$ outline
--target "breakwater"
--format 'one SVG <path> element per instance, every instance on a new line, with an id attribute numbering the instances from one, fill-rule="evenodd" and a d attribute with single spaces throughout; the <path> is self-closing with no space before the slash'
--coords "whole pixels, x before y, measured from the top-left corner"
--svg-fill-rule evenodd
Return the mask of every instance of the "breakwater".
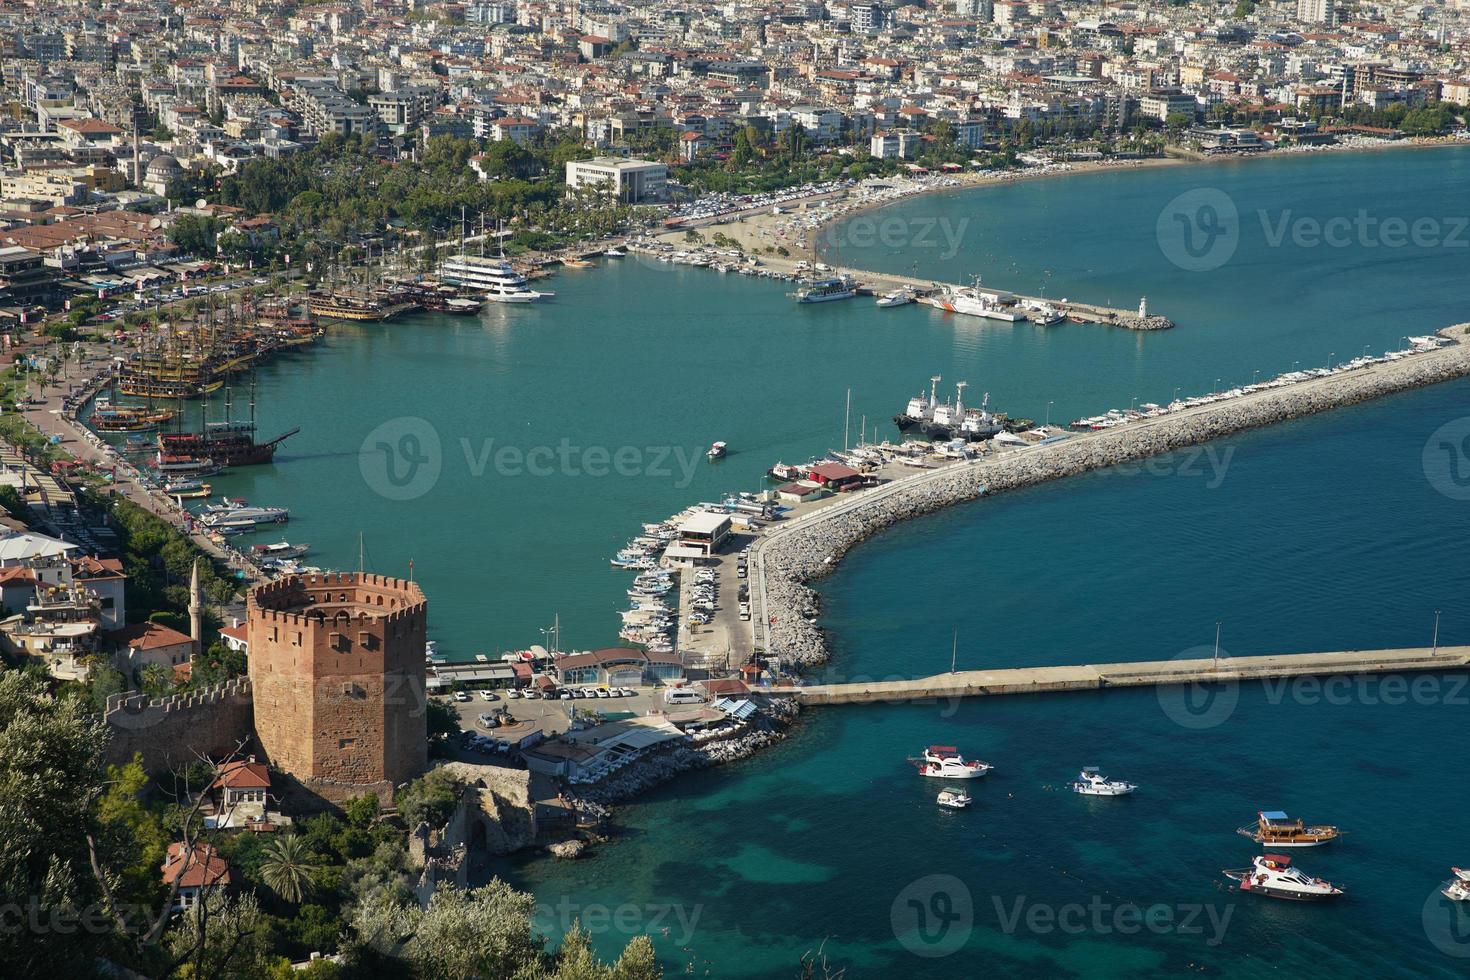
<path id="1" fill-rule="evenodd" d="M 805 667 L 824 663 L 830 656 L 824 633 L 816 622 L 820 599 L 806 584 L 829 572 L 850 547 L 888 527 L 950 505 L 1162 454 L 1225 436 L 1469 375 L 1470 351 L 1466 346 L 1466 323 L 1440 332 L 1453 341 L 1450 345 L 1397 360 L 1210 404 L 1097 432 L 1081 434 L 1061 442 L 1014 451 L 901 479 L 772 530 L 751 549 L 756 598 L 755 645 Z"/>
<path id="2" fill-rule="evenodd" d="M 1350 676 L 1460 671 L 1470 665 L 1470 646 L 1449 647 L 1254 656 L 1201 659 L 964 671 L 908 680 L 873 681 L 772 689 L 773 693 L 795 697 L 805 704 L 905 703 L 931 699 L 1100 690 L 1111 688 L 1233 682 L 1316 676 Z"/>

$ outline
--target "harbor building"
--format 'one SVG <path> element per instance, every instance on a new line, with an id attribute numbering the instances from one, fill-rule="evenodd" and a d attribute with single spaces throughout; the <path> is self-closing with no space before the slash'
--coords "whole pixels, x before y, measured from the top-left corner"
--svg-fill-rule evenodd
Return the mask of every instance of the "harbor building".
<path id="1" fill-rule="evenodd" d="M 668 195 L 667 179 L 668 169 L 665 164 L 646 160 L 599 157 L 591 160 L 569 161 L 566 165 L 566 180 L 569 196 L 582 188 L 592 188 L 625 204 L 665 202 Z"/>
<path id="2" fill-rule="evenodd" d="M 679 526 L 679 539 L 670 551 L 677 549 L 676 556 L 709 557 L 718 552 L 730 534 L 733 522 L 728 514 L 707 512 L 701 512 L 691 516 Z"/>
<path id="3" fill-rule="evenodd" d="M 247 631 L 256 736 L 272 767 L 290 774 L 326 798 L 338 799 L 375 790 L 383 799 L 394 787 L 415 777 L 427 768 L 425 693 L 426 601 L 417 584 L 363 572 L 287 576 L 255 589 L 247 604 Z"/>
<path id="4" fill-rule="evenodd" d="M 584 653 L 571 654 L 561 658 L 557 664 L 563 685 L 578 685 L 639 686 L 661 684 L 670 685 L 682 683 L 685 679 L 684 668 L 677 655 L 632 648 L 607 648 Z"/>

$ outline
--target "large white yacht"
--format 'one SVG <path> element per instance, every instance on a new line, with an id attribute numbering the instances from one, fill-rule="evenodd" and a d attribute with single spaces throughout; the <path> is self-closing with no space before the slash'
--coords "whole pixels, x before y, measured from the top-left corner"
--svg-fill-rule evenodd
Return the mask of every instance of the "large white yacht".
<path id="1" fill-rule="evenodd" d="M 1238 882 L 1240 891 L 1295 901 L 1319 901 L 1336 898 L 1343 894 L 1343 889 L 1324 880 L 1312 877 L 1293 867 L 1288 857 L 1268 854 L 1254 858 L 1252 868 L 1224 872 L 1226 877 Z"/>
<path id="2" fill-rule="evenodd" d="M 985 776 L 993 768 L 990 764 L 976 760 L 966 760 L 954 746 L 936 746 L 927 747 L 921 757 L 909 760 L 918 767 L 919 775 L 928 777 L 958 779 L 970 779 Z"/>
<path id="3" fill-rule="evenodd" d="M 444 280 L 469 288 L 484 292 L 488 301 L 506 303 L 527 303 L 555 295 L 550 292 L 543 292 L 530 289 L 526 280 L 505 259 L 461 254 L 447 256 L 441 269 Z"/>

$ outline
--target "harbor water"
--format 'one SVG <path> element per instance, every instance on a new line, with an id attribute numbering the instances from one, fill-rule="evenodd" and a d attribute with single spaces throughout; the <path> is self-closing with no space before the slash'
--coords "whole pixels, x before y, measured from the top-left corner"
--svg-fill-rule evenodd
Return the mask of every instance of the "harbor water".
<path id="1" fill-rule="evenodd" d="M 438 316 L 332 329 L 322 344 L 261 371 L 261 435 L 300 424 L 275 463 L 216 479 L 225 493 L 293 509 L 289 538 L 313 544 L 312 563 L 355 568 L 362 539 L 371 570 L 416 576 L 430 596 L 432 635 L 455 658 L 533 643 L 559 614 L 565 647 L 612 645 L 626 581 L 606 560 L 643 522 L 757 483 L 766 467 L 841 446 L 847 390 L 853 391 L 849 438 L 878 429 L 935 373 L 1014 415 L 1055 421 L 1218 387 L 1403 345 L 1400 338 L 1466 320 L 1462 286 L 1470 255 L 1454 243 L 1455 218 L 1470 213 L 1465 149 L 1287 159 L 1040 180 L 906 201 L 871 218 L 969 217 L 955 256 L 835 233 L 833 252 L 849 265 L 931 276 L 1127 306 L 1141 293 L 1179 328 L 1151 335 L 1086 324 L 1040 327 L 951 318 L 923 306 L 878 310 L 867 299 L 795 308 L 783 284 L 629 258 L 555 278 L 555 301 L 463 319 Z M 1470 695 L 1450 679 L 1417 691 L 1244 686 L 1197 705 L 1142 691 L 811 711 L 788 743 L 733 767 L 688 777 L 619 812 L 620 838 L 583 863 L 518 862 L 504 870 L 543 901 L 548 931 L 578 913 L 605 952 L 646 928 L 669 965 L 719 976 L 791 976 L 802 953 L 820 946 L 852 975 L 952 976 L 981 962 L 1012 975 L 1273 974 L 1450 975 L 1463 971 L 1470 935 L 1434 898 L 1436 884 L 1470 857 L 1461 814 L 1470 795 L 1454 764 Z M 1429 644 L 1437 609 L 1442 640 L 1463 643 L 1470 623 L 1462 542 L 1470 523 L 1467 385 L 1454 383 L 1256 432 L 1142 465 L 967 504 L 896 529 L 856 549 L 822 586 L 838 679 L 944 671 L 955 626 L 965 668 L 1209 655 L 1218 621 L 1226 655 Z M 1273 807 L 1350 831 L 1330 847 L 1298 853 L 1303 866 L 1350 889 L 1335 906 L 1296 906 L 1219 891 L 1221 869 L 1244 867 L 1256 849 L 1232 830 Z M 1233 254 L 1216 268 L 1194 272 L 1196 247 L 1172 262 L 1157 229 L 1179 196 L 1201 189 L 1224 193 L 1242 220 Z M 1440 244 L 1300 247 L 1260 229 L 1358 214 L 1440 221 Z M 902 759 L 937 741 L 997 764 L 968 812 L 944 812 Z M 1143 786 L 1133 798 L 1090 800 L 1057 790 L 1085 764 Z M 716 464 L 702 454 L 717 439 L 732 451 Z M 1135 929 L 1127 907 L 1156 910 Z"/>

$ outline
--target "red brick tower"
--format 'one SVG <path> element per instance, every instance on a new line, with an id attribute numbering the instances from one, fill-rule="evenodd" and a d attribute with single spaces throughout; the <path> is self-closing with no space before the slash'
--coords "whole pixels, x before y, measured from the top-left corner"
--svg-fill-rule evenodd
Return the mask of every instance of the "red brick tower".
<path id="1" fill-rule="evenodd" d="M 328 798 L 340 799 L 370 790 L 381 794 L 421 773 L 428 767 L 425 684 L 426 600 L 416 583 L 361 572 L 287 576 L 257 588 L 249 596 L 247 619 L 249 669 L 254 695 L 254 722 L 257 739 L 272 765 L 293 775 Z"/>

